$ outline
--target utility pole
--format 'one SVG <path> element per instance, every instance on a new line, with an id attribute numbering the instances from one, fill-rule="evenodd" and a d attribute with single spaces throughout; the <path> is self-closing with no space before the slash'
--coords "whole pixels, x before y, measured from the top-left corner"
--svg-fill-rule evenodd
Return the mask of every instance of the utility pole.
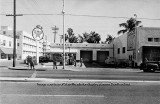
<path id="1" fill-rule="evenodd" d="M 54 43 L 55 43 L 57 31 L 59 30 L 59 28 L 55 26 L 56 27 L 52 27 L 52 30 L 54 30 L 53 34 L 54 32 Z"/>
<path id="2" fill-rule="evenodd" d="M 60 43 L 62 43 L 63 35 L 59 35 L 60 37 Z"/>
<path id="3" fill-rule="evenodd" d="M 64 21 L 65 23 L 64 18 L 65 13 L 64 8 L 64 0 L 63 1 L 63 7 L 62 11 L 63 19 L 63 69 L 65 69 L 65 40 L 64 27 Z"/>
<path id="4" fill-rule="evenodd" d="M 13 8 L 14 10 L 13 11 L 13 15 L 5 15 L 8 16 L 13 16 L 13 21 L 14 19 L 13 26 L 14 29 L 13 30 L 13 40 L 14 44 L 13 49 L 13 67 L 17 66 L 16 65 L 16 16 L 22 16 L 22 14 L 18 15 L 16 15 L 16 0 L 14 0 Z"/>

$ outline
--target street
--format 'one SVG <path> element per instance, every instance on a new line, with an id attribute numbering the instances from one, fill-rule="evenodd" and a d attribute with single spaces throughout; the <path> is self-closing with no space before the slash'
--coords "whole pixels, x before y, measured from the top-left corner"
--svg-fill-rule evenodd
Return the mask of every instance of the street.
<path id="1" fill-rule="evenodd" d="M 160 72 L 150 73 L 145 73 L 139 69 L 123 68 L 76 68 L 73 66 L 68 67 L 65 69 L 51 69 L 47 66 L 43 68 L 48 70 L 27 70 L 29 69 L 21 70 L 14 70 L 8 69 L 8 67 L 3 64 L 4 66 L 1 65 L 0 74 L 1 82 L 0 80 L 1 104 L 160 104 L 160 84 L 159 79 L 160 81 Z M 18 64 L 22 66 L 24 64 Z"/>
<path id="2" fill-rule="evenodd" d="M 158 84 L 152 85 L 144 84 L 135 85 L 131 83 L 130 84 L 132 85 L 121 86 L 123 85 L 115 85 L 89 86 L 79 85 L 81 86 L 74 85 L 66 86 L 68 85 L 61 86 L 57 86 L 52 84 L 52 82 L 1 82 L 1 104 L 52 104 L 159 104 L 160 102 L 159 95 L 160 97 L 160 85 Z M 49 85 L 43 86 L 41 85 L 47 84 Z"/>
<path id="3" fill-rule="evenodd" d="M 110 80 L 142 80 L 159 81 L 160 79 L 160 72 L 150 73 L 145 73 L 142 71 L 138 69 L 126 69 L 104 68 L 94 68 L 82 69 L 79 71 L 73 70 L 75 69 L 70 70 L 56 69 L 52 69 L 47 71 L 23 70 L 11 70 L 7 68 L 2 68 L 4 69 L 0 71 L 0 77 L 24 77 L 31 78 L 29 77 L 40 78 L 57 78 L 78 79 L 93 79 Z M 85 71 L 88 70 L 90 71 Z M 100 71 L 97 71 L 98 70 Z"/>

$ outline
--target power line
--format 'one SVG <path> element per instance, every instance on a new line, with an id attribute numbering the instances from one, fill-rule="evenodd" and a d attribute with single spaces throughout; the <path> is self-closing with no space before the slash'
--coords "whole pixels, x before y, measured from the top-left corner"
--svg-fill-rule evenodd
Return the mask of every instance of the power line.
<path id="1" fill-rule="evenodd" d="M 105 16 L 91 15 L 84 15 L 70 14 L 65 14 L 67 15 L 74 16 L 78 16 L 89 17 L 102 18 L 115 18 L 115 19 L 117 18 L 128 19 L 132 17 L 117 17 L 109 16 Z M 151 20 L 160 20 L 159 18 L 155 19 L 151 18 L 136 18 L 138 19 Z"/>
<path id="2" fill-rule="evenodd" d="M 70 14 L 66 14 L 64 15 L 72 16 L 83 17 L 87 17 L 100 18 L 108 18 L 121 19 L 128 19 L 132 17 L 121 17 L 107 16 L 93 15 L 84 15 Z M 46 14 L 32 14 L 34 13 L 30 14 L 29 13 L 27 14 L 21 14 L 24 15 L 63 15 L 61 14 L 54 14 L 50 13 Z M 136 19 L 150 20 L 160 20 L 160 18 L 155 19 L 157 18 L 138 18 Z M 8 15 L 6 14 L 0 14 L 1 15 Z"/>

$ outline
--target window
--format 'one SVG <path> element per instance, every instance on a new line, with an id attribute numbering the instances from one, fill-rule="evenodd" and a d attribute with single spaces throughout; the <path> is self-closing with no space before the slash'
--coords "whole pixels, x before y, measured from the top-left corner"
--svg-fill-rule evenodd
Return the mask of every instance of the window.
<path id="1" fill-rule="evenodd" d="M 120 48 L 117 49 L 117 54 L 120 54 Z"/>
<path id="2" fill-rule="evenodd" d="M 129 60 L 132 61 L 132 55 L 129 55 Z"/>
<path id="3" fill-rule="evenodd" d="M 125 53 L 125 47 L 122 48 L 122 53 Z"/>
<path id="4" fill-rule="evenodd" d="M 4 36 L 6 33 L 6 31 L 3 31 Z"/>
<path id="5" fill-rule="evenodd" d="M 11 41 L 9 41 L 9 47 L 11 47 Z"/>
<path id="6" fill-rule="evenodd" d="M 19 43 L 17 43 L 17 46 L 19 46 Z"/>
<path id="7" fill-rule="evenodd" d="M 3 40 L 3 45 L 6 46 L 6 40 Z"/>
<path id="8" fill-rule="evenodd" d="M 153 42 L 153 38 L 148 38 L 148 42 Z"/>
<path id="9" fill-rule="evenodd" d="M 154 38 L 154 42 L 160 42 L 160 38 Z"/>

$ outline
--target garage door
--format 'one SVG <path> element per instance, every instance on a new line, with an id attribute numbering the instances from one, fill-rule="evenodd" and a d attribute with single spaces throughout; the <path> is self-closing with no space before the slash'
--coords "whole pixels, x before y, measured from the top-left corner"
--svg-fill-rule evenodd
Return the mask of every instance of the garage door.
<path id="1" fill-rule="evenodd" d="M 92 51 L 80 51 L 80 57 L 84 59 L 82 60 L 85 62 L 92 62 L 92 53 L 93 55 Z"/>
<path id="2" fill-rule="evenodd" d="M 97 51 L 97 62 L 102 63 L 104 63 L 107 58 L 109 55 L 109 51 Z"/>

